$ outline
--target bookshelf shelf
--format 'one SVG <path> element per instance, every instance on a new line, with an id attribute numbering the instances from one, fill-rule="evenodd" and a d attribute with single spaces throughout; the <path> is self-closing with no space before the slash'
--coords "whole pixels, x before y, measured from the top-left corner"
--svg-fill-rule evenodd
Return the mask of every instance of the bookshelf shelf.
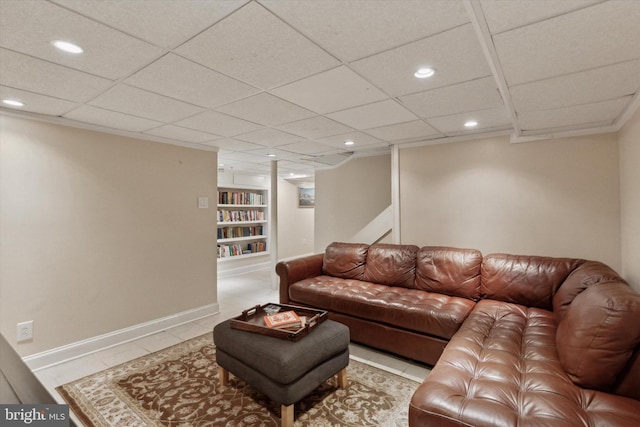
<path id="1" fill-rule="evenodd" d="M 265 220 L 257 220 L 255 221 L 233 221 L 219 222 L 216 224 L 220 227 L 221 226 L 231 226 L 247 224 L 265 224 L 268 222 Z"/>
<path id="2" fill-rule="evenodd" d="M 269 218 L 268 189 L 262 189 L 235 187 L 218 187 L 217 216 L 217 256 L 219 262 L 268 255 Z"/>
<path id="3" fill-rule="evenodd" d="M 261 239 L 266 239 L 269 237 L 265 235 L 257 235 L 255 236 L 240 237 L 232 238 L 228 238 L 218 239 L 218 243 L 226 243 L 240 241 L 245 241 Z"/>

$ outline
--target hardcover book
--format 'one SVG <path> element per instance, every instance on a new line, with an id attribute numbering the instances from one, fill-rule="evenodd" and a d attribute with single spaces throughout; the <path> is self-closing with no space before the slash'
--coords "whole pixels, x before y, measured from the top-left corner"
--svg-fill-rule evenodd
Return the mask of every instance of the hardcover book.
<path id="1" fill-rule="evenodd" d="M 283 328 L 298 327 L 302 326 L 302 322 L 299 316 L 292 310 L 288 311 L 282 312 L 264 316 L 264 321 L 266 326 L 270 328 Z"/>

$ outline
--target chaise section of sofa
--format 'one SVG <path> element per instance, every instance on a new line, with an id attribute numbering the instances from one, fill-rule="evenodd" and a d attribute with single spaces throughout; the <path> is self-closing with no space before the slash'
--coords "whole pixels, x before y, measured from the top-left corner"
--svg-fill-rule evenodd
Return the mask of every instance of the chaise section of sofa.
<path id="1" fill-rule="evenodd" d="M 640 410 L 637 355 L 640 341 L 640 297 L 612 270 L 600 263 L 555 258 L 490 255 L 484 258 L 482 273 L 483 296 L 450 343 L 428 377 L 414 394 L 409 411 L 409 426 L 640 426 Z"/>

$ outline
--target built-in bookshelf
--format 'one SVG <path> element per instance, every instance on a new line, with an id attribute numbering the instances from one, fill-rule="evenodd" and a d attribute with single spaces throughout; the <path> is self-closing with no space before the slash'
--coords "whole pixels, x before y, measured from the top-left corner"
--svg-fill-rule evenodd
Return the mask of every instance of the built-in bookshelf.
<path id="1" fill-rule="evenodd" d="M 224 261 L 268 254 L 268 240 L 269 232 L 268 221 L 269 217 L 268 206 L 268 189 L 258 189 L 227 187 L 219 187 L 217 205 L 217 253 L 218 261 Z"/>

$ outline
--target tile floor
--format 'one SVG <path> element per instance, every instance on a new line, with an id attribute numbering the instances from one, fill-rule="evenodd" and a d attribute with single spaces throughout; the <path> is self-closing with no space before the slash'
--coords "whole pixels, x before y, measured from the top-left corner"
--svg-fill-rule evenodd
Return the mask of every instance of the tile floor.
<path id="1" fill-rule="evenodd" d="M 272 283 L 271 271 L 264 270 L 218 279 L 218 301 L 220 313 L 210 316 L 132 341 L 46 368 L 38 370 L 34 373 L 57 401 L 65 403 L 55 390 L 57 386 L 136 358 L 206 333 L 210 333 L 215 325 L 231 317 L 237 316 L 243 310 L 258 304 L 269 302 L 278 302 L 278 292 Z M 351 343 L 350 350 L 352 358 L 416 381 L 422 381 L 430 371 L 428 366 L 360 345 Z M 78 426 L 82 425 L 72 415 Z"/>

